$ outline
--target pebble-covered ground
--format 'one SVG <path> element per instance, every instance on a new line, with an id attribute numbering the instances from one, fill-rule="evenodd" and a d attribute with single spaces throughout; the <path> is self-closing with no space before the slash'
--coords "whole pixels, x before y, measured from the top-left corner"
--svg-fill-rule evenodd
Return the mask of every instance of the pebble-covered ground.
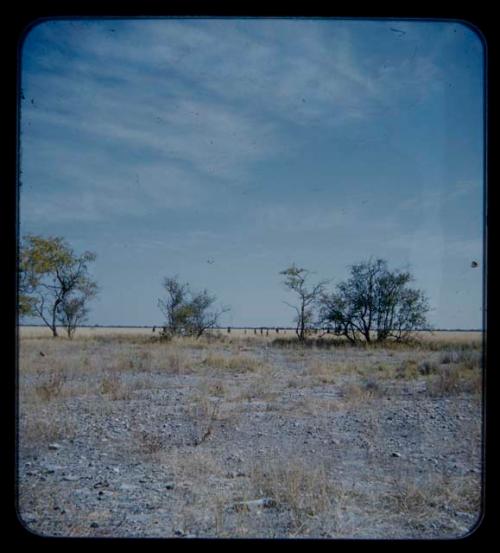
<path id="1" fill-rule="evenodd" d="M 21 337 L 19 371 L 18 512 L 29 531 L 46 536 L 320 538 L 459 538 L 473 529 L 480 515 L 482 422 L 480 342 L 377 348 L 283 346 L 264 339 L 222 337 L 217 340 L 178 340 L 163 344 L 145 336 L 84 336 L 73 340 L 32 337 Z"/>

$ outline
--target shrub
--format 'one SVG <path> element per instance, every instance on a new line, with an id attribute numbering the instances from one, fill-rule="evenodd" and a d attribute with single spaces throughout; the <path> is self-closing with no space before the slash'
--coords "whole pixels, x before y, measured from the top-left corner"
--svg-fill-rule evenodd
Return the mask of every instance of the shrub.
<path id="1" fill-rule="evenodd" d="M 293 523 L 296 527 L 306 523 L 308 519 L 329 510 L 335 495 L 333 488 L 326 475 L 325 469 L 321 466 L 315 467 L 298 460 L 273 460 L 266 463 L 259 464 L 253 467 L 251 474 L 251 480 L 257 496 L 267 498 L 280 509 L 288 509 L 291 515 Z"/>
<path id="2" fill-rule="evenodd" d="M 39 398 L 45 401 L 50 401 L 60 396 L 64 385 L 67 379 L 67 375 L 60 369 L 58 369 L 49 374 L 45 381 L 36 385 L 35 392 Z M 39 377 L 42 373 L 39 370 Z"/>
<path id="3" fill-rule="evenodd" d="M 438 371 L 438 367 L 436 363 L 432 361 L 430 361 L 426 360 L 418 364 L 417 368 L 418 372 L 422 375 L 427 375 L 434 374 Z"/>
<path id="4" fill-rule="evenodd" d="M 108 396 L 112 401 L 119 400 L 123 400 L 130 399 L 130 390 L 126 388 L 118 374 L 113 372 L 114 373 L 109 373 L 103 377 L 101 381 L 99 386 L 99 390 L 100 394 Z"/>
<path id="5" fill-rule="evenodd" d="M 479 394 L 482 390 L 482 379 L 480 371 L 473 372 L 469 371 L 465 372 L 456 367 L 447 367 L 442 370 L 428 383 L 427 387 L 428 393 L 432 396 L 438 397 L 463 393 L 470 393 Z"/>

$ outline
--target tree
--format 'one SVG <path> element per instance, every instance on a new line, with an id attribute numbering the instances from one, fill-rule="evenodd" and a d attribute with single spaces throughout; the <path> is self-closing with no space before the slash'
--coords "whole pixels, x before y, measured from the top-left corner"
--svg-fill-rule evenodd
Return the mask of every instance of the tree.
<path id="1" fill-rule="evenodd" d="M 390 271 L 386 261 L 381 259 L 370 260 L 350 266 L 350 278 L 338 284 L 334 293 L 322 294 L 319 323 L 333 329 L 336 334 L 345 336 L 352 344 L 361 341 L 371 342 L 374 338 L 378 342 L 382 342 L 391 337 L 398 341 L 402 341 L 408 339 L 412 331 L 428 326 L 426 315 L 430 308 L 427 299 L 421 290 L 413 289 L 408 286 L 413 279 L 412 275 L 407 271 L 396 270 Z"/>
<path id="2" fill-rule="evenodd" d="M 78 295 L 66 296 L 59 305 L 57 313 L 57 319 L 66 330 L 67 332 L 68 338 L 72 338 L 77 327 L 86 320 L 88 313 L 88 301 L 96 296 L 97 292 L 97 287 L 95 283 L 89 282 L 83 289 L 83 287 L 78 290 Z"/>
<path id="3" fill-rule="evenodd" d="M 206 330 L 217 326 L 221 315 L 229 311 L 229 307 L 212 308 L 217 298 L 204 290 L 200 292 L 193 292 L 188 283 L 180 283 L 178 276 L 164 278 L 163 285 L 167 298 L 158 300 L 158 305 L 166 319 L 163 335 L 167 337 L 178 335 L 200 337 Z"/>
<path id="4" fill-rule="evenodd" d="M 77 324 L 84 320 L 88 312 L 88 302 L 96 296 L 98 290 L 96 282 L 88 276 L 88 264 L 96 259 L 95 253 L 87 251 L 78 256 L 62 237 L 43 237 L 35 235 L 28 235 L 21 240 L 19 267 L 19 309 L 21 315 L 34 315 L 40 317 L 51 330 L 54 337 L 58 336 L 57 321 L 65 326 L 69 337 L 73 336 Z"/>
<path id="5" fill-rule="evenodd" d="M 289 267 L 279 273 L 285 277 L 284 284 L 290 290 L 294 292 L 298 295 L 298 305 L 294 305 L 284 302 L 296 311 L 296 316 L 294 320 L 296 324 L 296 333 L 300 341 L 304 340 L 307 332 L 313 324 L 314 318 L 314 309 L 318 300 L 324 292 L 327 281 L 322 281 L 311 287 L 306 284 L 312 272 L 306 269 L 297 267 L 294 263 Z"/>

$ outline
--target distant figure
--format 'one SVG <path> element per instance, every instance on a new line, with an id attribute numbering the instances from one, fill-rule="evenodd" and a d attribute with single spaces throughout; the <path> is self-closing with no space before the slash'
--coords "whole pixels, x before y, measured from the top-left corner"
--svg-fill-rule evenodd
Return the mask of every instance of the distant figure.
<path id="1" fill-rule="evenodd" d="M 231 333 L 231 327 L 227 327 L 227 333 Z"/>
<path id="2" fill-rule="evenodd" d="M 478 266 L 478 262 L 474 261 L 471 262 L 471 267 L 473 268 L 477 268 Z"/>
<path id="3" fill-rule="evenodd" d="M 152 330 L 153 333 L 155 333 L 156 329 L 155 325 Z"/>
<path id="4" fill-rule="evenodd" d="M 270 330 L 266 329 L 266 336 L 269 336 L 269 331 Z"/>
<path id="5" fill-rule="evenodd" d="M 276 333 L 279 333 L 279 329 L 277 326 L 276 331 Z"/>
<path id="6" fill-rule="evenodd" d="M 254 333 L 256 336 L 257 332 L 257 329 L 254 329 Z"/>

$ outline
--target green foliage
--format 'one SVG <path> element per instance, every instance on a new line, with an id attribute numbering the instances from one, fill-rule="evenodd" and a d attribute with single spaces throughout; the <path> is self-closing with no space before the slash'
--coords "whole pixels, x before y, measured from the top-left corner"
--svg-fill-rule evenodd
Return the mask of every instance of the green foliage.
<path id="1" fill-rule="evenodd" d="M 217 299 L 206 290 L 199 292 L 193 292 L 188 283 L 181 283 L 177 276 L 165 278 L 163 284 L 167 298 L 158 300 L 158 306 L 166 318 L 166 324 L 164 328 L 163 337 L 168 338 L 175 336 L 201 336 L 205 330 L 216 327 L 220 316 L 229 310 L 227 307 L 216 309 L 211 308 Z"/>
<path id="2" fill-rule="evenodd" d="M 69 337 L 73 336 L 76 326 L 86 318 L 88 301 L 95 297 L 98 291 L 97 284 L 88 276 L 88 264 L 96 259 L 95 253 L 87 251 L 78 256 L 62 237 L 44 237 L 36 235 L 27 235 L 21 239 L 19 261 L 19 311 L 21 316 L 39 316 L 52 331 L 54 336 L 58 336 L 56 322 L 61 322 L 66 329 Z"/>
<path id="3" fill-rule="evenodd" d="M 324 294 L 321 300 L 320 324 L 333 328 L 336 334 L 345 336 L 352 343 L 362 340 L 369 342 L 374 338 L 381 343 L 390 337 L 400 341 L 409 339 L 411 332 L 427 326 L 426 314 L 429 310 L 428 301 L 422 291 L 410 288 L 408 284 L 414 279 L 408 271 L 389 270 L 386 261 L 381 259 L 371 260 L 351 265 L 351 275 L 349 279 L 338 284 L 334 293 Z"/>

